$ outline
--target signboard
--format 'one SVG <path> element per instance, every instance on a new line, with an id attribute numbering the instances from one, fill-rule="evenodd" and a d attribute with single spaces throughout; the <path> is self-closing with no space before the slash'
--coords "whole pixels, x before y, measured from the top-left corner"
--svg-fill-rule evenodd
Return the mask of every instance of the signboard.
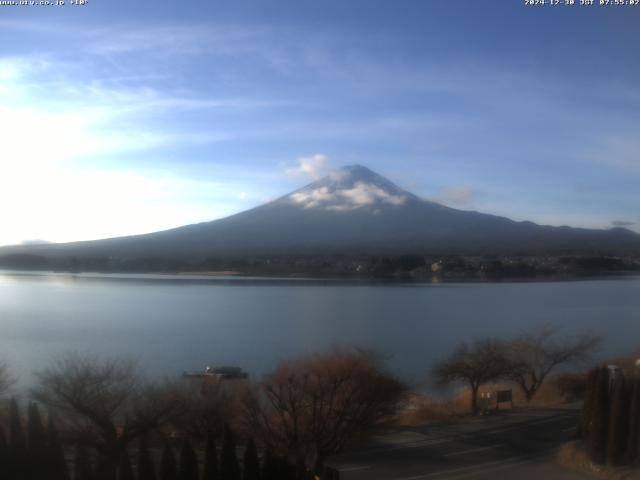
<path id="1" fill-rule="evenodd" d="M 497 399 L 497 403 L 509 402 L 513 402 L 512 394 L 512 390 L 504 390 L 502 391 L 497 391 L 496 393 Z"/>
<path id="2" fill-rule="evenodd" d="M 513 407 L 514 409 L 512 390 L 503 390 L 501 391 L 497 391 L 496 394 L 496 410 L 500 409 L 499 408 L 500 403 L 504 403 L 509 402 L 512 409 Z"/>

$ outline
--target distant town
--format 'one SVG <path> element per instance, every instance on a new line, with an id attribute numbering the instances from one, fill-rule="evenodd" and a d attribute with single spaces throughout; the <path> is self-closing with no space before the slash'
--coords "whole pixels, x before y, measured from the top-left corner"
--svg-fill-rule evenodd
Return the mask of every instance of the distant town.
<path id="1" fill-rule="evenodd" d="M 496 255 L 466 256 L 455 255 L 443 256 L 396 255 L 390 256 L 311 255 L 305 256 L 266 256 L 227 258 L 210 258 L 200 261 L 154 257 L 129 258 L 109 257 L 48 257 L 26 254 L 11 254 L 0 258 L 0 268 L 16 270 L 34 270 L 67 272 L 204 274 L 215 275 L 264 275 L 269 276 L 371 278 L 406 279 L 478 279 L 593 276 L 630 273 L 640 271 L 640 258 L 592 255 L 540 256 L 500 256 Z"/>

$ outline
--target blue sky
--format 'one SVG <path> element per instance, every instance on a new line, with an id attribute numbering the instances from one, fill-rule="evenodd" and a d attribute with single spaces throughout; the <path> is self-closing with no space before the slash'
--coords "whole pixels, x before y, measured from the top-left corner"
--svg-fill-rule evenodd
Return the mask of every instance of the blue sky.
<path id="1" fill-rule="evenodd" d="M 32 240 L 67 241 L 141 233 L 227 216 L 289 192 L 335 166 L 363 163 L 418 195 L 454 206 L 549 224 L 609 228 L 616 223 L 640 232 L 640 103 L 639 6 L 525 6 L 523 1 L 319 1 L 152 1 L 91 0 L 82 6 L 0 6 L 0 216 L 0 245 Z"/>

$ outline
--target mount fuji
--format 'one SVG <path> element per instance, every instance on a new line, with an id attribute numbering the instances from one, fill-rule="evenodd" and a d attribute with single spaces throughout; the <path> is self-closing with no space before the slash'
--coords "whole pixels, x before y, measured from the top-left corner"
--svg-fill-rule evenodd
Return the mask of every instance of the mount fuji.
<path id="1" fill-rule="evenodd" d="M 491 254 L 506 255 L 550 255 L 581 254 L 640 255 L 640 235 L 623 228 L 603 230 L 538 225 L 531 222 L 517 222 L 503 217 L 455 209 L 422 199 L 363 166 L 355 165 L 342 168 L 325 177 L 287 195 L 258 207 L 221 219 L 148 234 L 84 242 L 8 247 L 0 248 L 0 257 L 33 255 L 56 259 L 61 257 L 134 259 L 148 257 L 179 260 L 200 260 L 213 257 L 321 256 L 328 255 L 441 255 L 450 254 L 473 255 Z"/>

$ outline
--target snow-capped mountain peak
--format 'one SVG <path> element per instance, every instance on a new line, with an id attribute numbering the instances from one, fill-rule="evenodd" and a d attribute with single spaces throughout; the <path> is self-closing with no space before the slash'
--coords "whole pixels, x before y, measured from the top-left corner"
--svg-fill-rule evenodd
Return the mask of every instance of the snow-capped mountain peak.
<path id="1" fill-rule="evenodd" d="M 344 167 L 333 172 L 327 176 L 303 188 L 292 193 L 283 199 L 287 202 L 308 209 L 319 209 L 331 211 L 348 211 L 363 208 L 379 209 L 385 207 L 397 207 L 418 198 L 402 189 L 383 177 L 360 165 L 353 165 Z"/>

